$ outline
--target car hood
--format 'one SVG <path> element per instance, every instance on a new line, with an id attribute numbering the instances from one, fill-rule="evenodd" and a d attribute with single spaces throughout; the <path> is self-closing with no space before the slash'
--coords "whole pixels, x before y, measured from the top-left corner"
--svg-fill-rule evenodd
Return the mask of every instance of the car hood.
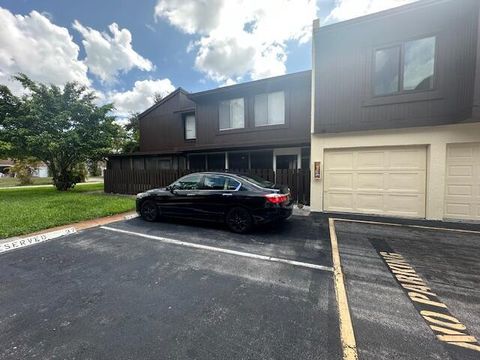
<path id="1" fill-rule="evenodd" d="M 141 198 L 153 195 L 157 195 L 166 194 L 166 193 L 170 194 L 170 190 L 169 192 L 166 188 L 154 188 L 156 189 L 151 189 L 144 192 L 140 193 L 137 194 L 137 198 Z"/>

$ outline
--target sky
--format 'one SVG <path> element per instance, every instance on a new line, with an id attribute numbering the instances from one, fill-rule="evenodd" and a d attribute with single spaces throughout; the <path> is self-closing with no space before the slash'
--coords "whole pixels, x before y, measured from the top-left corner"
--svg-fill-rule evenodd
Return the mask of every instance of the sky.
<path id="1" fill-rule="evenodd" d="M 61 0 L 0 0 L 0 83 L 8 86 L 18 95 L 22 88 L 10 78 L 14 73 L 23 72 L 34 80 L 61 86 L 68 81 L 76 81 L 87 86 L 97 94 L 99 104 L 114 102 L 116 116 L 123 118 L 134 112 L 140 112 L 152 105 L 155 93 L 165 96 L 178 87 L 195 92 L 227 85 L 311 69 L 311 41 L 312 21 L 318 17 L 322 26 L 402 5 L 415 0 L 94 0 L 69 1 Z"/>

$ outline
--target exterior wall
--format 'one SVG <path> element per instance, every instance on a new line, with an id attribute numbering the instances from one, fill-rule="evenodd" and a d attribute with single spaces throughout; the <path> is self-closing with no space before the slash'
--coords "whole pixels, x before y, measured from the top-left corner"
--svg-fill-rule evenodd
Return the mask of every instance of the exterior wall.
<path id="1" fill-rule="evenodd" d="M 313 133 L 326 133 L 443 125 L 471 121 L 478 121 L 478 117 L 473 117 L 476 58 L 478 43 L 479 0 L 437 0 L 435 1 L 421 1 L 383 12 L 348 21 L 314 29 L 313 53 L 315 97 Z M 429 36 L 436 36 L 436 48 L 434 88 L 430 90 L 383 96 L 373 96 L 374 50 Z"/>
<path id="2" fill-rule="evenodd" d="M 329 149 L 393 146 L 399 146 L 420 145 L 427 146 L 427 153 L 426 218 L 433 220 L 441 220 L 444 216 L 444 209 L 446 178 L 446 156 L 447 144 L 480 142 L 480 123 L 449 125 L 430 127 L 408 128 L 393 130 L 354 132 L 335 134 L 312 134 L 311 153 L 312 169 L 314 161 L 321 161 L 324 165 L 324 150 Z M 312 211 L 323 211 L 323 168 L 322 171 L 322 179 L 318 180 L 312 179 L 311 188 L 311 205 Z"/>
<path id="3" fill-rule="evenodd" d="M 186 144 L 184 137 L 184 129 L 183 114 L 181 110 L 195 108 L 195 103 L 189 100 L 184 92 L 178 92 L 171 97 L 167 99 L 160 105 L 154 108 L 150 112 L 140 117 L 140 152 L 166 152 L 170 151 L 175 152 L 175 149 L 181 147 Z"/>
<path id="4" fill-rule="evenodd" d="M 222 91 L 197 100 L 197 141 L 190 143 L 192 148 L 201 149 L 226 148 L 252 146 L 282 146 L 302 144 L 308 144 L 310 140 L 310 120 L 311 100 L 310 95 L 311 89 L 310 80 L 310 71 L 299 74 L 287 75 L 289 80 L 277 78 L 262 80 L 260 84 L 253 86 L 235 88 L 235 86 L 226 91 Z M 256 127 L 254 121 L 254 98 L 256 94 L 276 91 L 285 91 L 285 124 L 277 125 Z M 219 101 L 230 99 L 243 96 L 245 103 L 245 128 L 223 131 L 219 131 Z"/>
<path id="5" fill-rule="evenodd" d="M 308 145 L 310 140 L 311 78 L 311 71 L 307 71 L 299 73 L 286 75 L 217 89 L 204 93 L 190 94 L 180 91 L 174 94 L 163 102 L 140 116 L 140 152 L 147 153 L 173 153 L 195 151 L 222 150 L 252 146 L 289 146 Z M 256 94 L 275 91 L 285 91 L 285 124 L 268 126 L 255 127 L 254 121 L 254 98 Z M 230 99 L 243 96 L 245 100 L 245 128 L 223 131 L 219 131 L 219 102 L 226 99 Z M 184 115 L 195 111 L 196 121 L 196 140 L 186 140 L 184 134 Z"/>

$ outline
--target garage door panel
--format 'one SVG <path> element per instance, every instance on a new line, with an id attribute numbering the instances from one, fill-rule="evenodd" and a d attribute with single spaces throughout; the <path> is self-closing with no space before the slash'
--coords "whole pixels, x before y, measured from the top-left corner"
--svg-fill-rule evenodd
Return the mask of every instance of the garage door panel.
<path id="1" fill-rule="evenodd" d="M 446 172 L 445 204 L 444 211 L 444 218 L 449 219 L 480 220 L 480 143 L 465 143 L 461 144 L 449 144 L 447 147 Z"/>
<path id="2" fill-rule="evenodd" d="M 449 166 L 447 171 L 447 175 L 453 177 L 472 177 L 474 173 L 473 165 L 467 164 L 469 165 L 451 165 Z M 466 180 L 460 179 L 460 181 L 464 181 Z M 450 179 L 454 181 L 456 179 Z"/>
<path id="3" fill-rule="evenodd" d="M 382 172 L 378 173 L 377 171 L 373 173 L 357 173 L 357 184 L 356 189 L 361 191 L 364 190 L 382 190 L 384 187 L 384 175 Z"/>
<path id="4" fill-rule="evenodd" d="M 353 174 L 349 173 L 342 173 L 332 172 L 330 177 L 324 181 L 326 181 L 326 185 L 329 189 L 334 190 L 349 190 L 353 188 Z"/>
<path id="5" fill-rule="evenodd" d="M 422 170 L 422 172 L 395 173 L 388 174 L 387 184 L 388 184 L 387 190 L 403 192 L 423 193 L 425 188 L 425 174 Z"/>
<path id="6" fill-rule="evenodd" d="M 415 169 L 424 170 L 426 167 L 425 148 L 421 147 L 423 148 L 408 150 L 401 150 L 393 151 L 389 152 L 389 168 L 393 170 L 394 169 Z"/>
<path id="7" fill-rule="evenodd" d="M 356 195 L 356 202 L 357 206 L 353 209 L 357 212 L 365 212 L 372 213 L 383 212 L 384 206 L 384 194 L 366 193 L 360 193 Z"/>
<path id="8" fill-rule="evenodd" d="M 419 213 L 423 212 L 425 201 L 425 196 L 421 195 L 390 194 L 386 196 L 386 200 L 389 205 L 388 208 L 387 213 L 393 215 L 404 216 L 408 216 L 415 217 Z"/>
<path id="9" fill-rule="evenodd" d="M 325 170 L 349 170 L 353 169 L 353 152 L 340 152 L 338 153 L 327 153 L 325 159 Z"/>
<path id="10" fill-rule="evenodd" d="M 470 145 L 472 144 L 455 144 L 454 146 L 450 146 L 447 150 L 447 154 L 450 159 L 454 159 L 455 157 L 455 161 L 458 161 L 462 159 L 462 158 L 467 160 L 468 161 L 472 159 L 474 154 L 474 148 Z"/>
<path id="11" fill-rule="evenodd" d="M 358 170 L 377 169 L 383 169 L 385 164 L 385 153 L 382 151 L 365 151 L 365 152 L 357 154 L 356 167 Z"/>
<path id="12" fill-rule="evenodd" d="M 354 201 L 354 194 L 350 193 L 344 193 L 334 192 L 326 195 L 325 202 L 328 208 L 332 211 L 348 211 L 353 207 Z"/>
<path id="13" fill-rule="evenodd" d="M 325 180 L 324 184 L 325 210 L 375 214 L 397 215 L 417 217 L 425 217 L 425 211 L 426 151 L 426 147 L 386 147 L 382 148 L 365 148 L 341 150 L 325 150 Z M 340 167 L 343 171 L 337 171 Z"/>
<path id="14" fill-rule="evenodd" d="M 469 185 L 448 185 L 447 188 L 447 192 L 446 192 L 448 196 L 458 196 L 458 195 L 462 196 L 466 196 L 470 197 L 473 196 L 473 187 Z"/>

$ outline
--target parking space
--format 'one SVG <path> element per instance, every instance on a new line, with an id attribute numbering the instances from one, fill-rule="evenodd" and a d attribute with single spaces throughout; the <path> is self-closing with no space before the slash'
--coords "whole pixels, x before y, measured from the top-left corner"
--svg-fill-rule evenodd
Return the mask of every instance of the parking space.
<path id="1" fill-rule="evenodd" d="M 335 221 L 335 227 L 339 245 L 349 303 L 359 356 L 363 359 L 480 359 L 480 347 L 477 341 L 480 337 L 480 264 L 478 260 L 480 253 L 480 233 L 351 222 Z"/>
<path id="2" fill-rule="evenodd" d="M 248 235 L 233 234 L 221 226 L 182 222 L 147 223 L 138 218 L 122 221 L 0 254 L 0 359 L 34 358 L 203 359 L 355 359 L 356 354 L 361 359 L 477 359 L 480 353 L 477 340 L 480 336 L 480 262 L 480 233 L 410 227 L 406 224 L 396 226 L 332 219 L 324 216 L 294 217 L 285 223 L 264 227 Z M 339 270 L 334 260 L 337 253 L 342 266 Z M 329 232 L 329 223 L 333 225 L 334 234 Z"/>
<path id="3" fill-rule="evenodd" d="M 323 228 L 311 218 L 294 218 L 285 224 L 262 229 L 257 233 L 243 236 L 232 234 L 219 227 L 202 226 L 185 223 L 163 223 L 149 224 L 137 219 L 111 224 L 110 229 L 96 228 L 61 238 L 2 254 L 0 264 L 0 353 L 0 359 L 35 358 L 196 359 L 331 359 L 341 357 L 328 239 Z M 165 238 L 234 251 L 229 253 L 161 241 Z M 326 269 L 306 268 L 303 263 L 320 265 Z M 255 258 L 241 255 L 245 253 L 266 256 Z M 296 263 L 273 261 L 269 258 L 285 259 Z"/>

